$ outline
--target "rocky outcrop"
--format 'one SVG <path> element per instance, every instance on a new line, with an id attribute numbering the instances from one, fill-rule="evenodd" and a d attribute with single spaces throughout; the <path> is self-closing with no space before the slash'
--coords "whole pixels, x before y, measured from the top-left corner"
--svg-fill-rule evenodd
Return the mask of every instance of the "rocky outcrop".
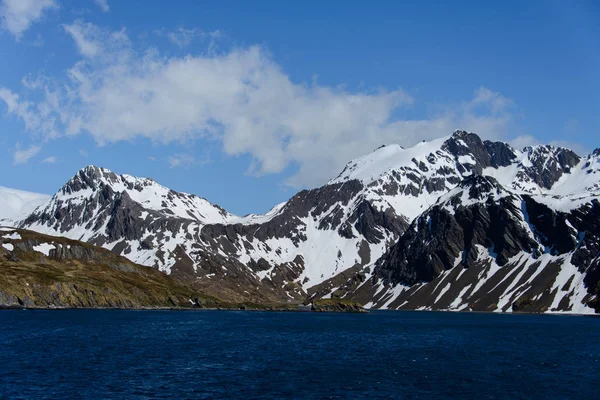
<path id="1" fill-rule="evenodd" d="M 458 168 L 463 173 L 468 171 L 478 175 L 482 174 L 484 169 L 490 167 L 496 168 L 505 167 L 511 164 L 517 157 L 513 149 L 505 143 L 499 142 L 482 141 L 478 135 L 462 131 L 457 131 L 443 144 L 442 149 L 447 151 L 458 159 L 463 156 L 470 157 L 475 161 L 472 163 L 458 163 Z"/>
<path id="2" fill-rule="evenodd" d="M 338 299 L 322 299 L 318 300 L 313 300 L 311 307 L 311 311 L 318 312 L 349 312 L 356 313 L 365 312 L 365 309 L 359 303 L 346 300 Z"/>

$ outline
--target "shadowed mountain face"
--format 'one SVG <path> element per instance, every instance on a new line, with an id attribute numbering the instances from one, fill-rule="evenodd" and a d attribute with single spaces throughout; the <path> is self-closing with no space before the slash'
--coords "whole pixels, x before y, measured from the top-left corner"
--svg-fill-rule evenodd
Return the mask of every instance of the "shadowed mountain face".
<path id="1" fill-rule="evenodd" d="M 264 215 L 235 216 L 197 196 L 172 191 L 151 180 L 118 174 L 98 167 L 87 167 L 80 171 L 48 201 L 17 223 L 21 227 L 82 240 L 102 246 L 135 262 L 186 279 L 209 293 L 239 300 L 299 301 L 307 297 L 351 297 L 377 307 L 398 307 L 419 288 L 422 297 L 428 285 L 455 272 L 463 280 L 471 274 L 470 289 L 444 284 L 422 302 L 406 302 L 412 308 L 472 308 L 466 300 L 479 283 L 514 269 L 494 291 L 506 284 L 511 296 L 503 292 L 489 307 L 508 297 L 511 307 L 520 284 L 507 278 L 522 279 L 521 268 L 571 266 L 580 273 L 570 281 L 571 300 L 584 308 L 578 287 L 585 288 L 587 302 L 592 302 L 597 257 L 593 229 L 586 226 L 597 220 L 596 207 L 600 184 L 600 156 L 596 152 L 582 158 L 567 149 L 543 145 L 517 150 L 505 143 L 484 141 L 474 134 L 457 130 L 453 135 L 405 149 L 397 145 L 384 146 L 365 156 L 350 162 L 339 176 L 320 188 L 302 191 Z M 534 310 L 534 302 L 551 294 L 521 302 Z M 549 290 L 550 277 L 538 286 Z M 533 279 L 544 277 L 553 274 L 538 272 Z M 552 302 L 563 292 L 555 291 Z"/>
<path id="2" fill-rule="evenodd" d="M 529 228 L 524 222 L 521 198 L 503 190 L 495 179 L 478 175 L 474 175 L 467 178 L 454 190 L 441 198 L 439 202 L 416 220 L 411 227 L 378 263 L 377 269 L 382 277 L 391 282 L 409 285 L 432 280 L 445 271 L 454 268 L 459 261 L 467 268 L 478 260 L 482 248 L 493 254 L 498 265 L 505 265 L 509 259 L 522 251 L 538 254 L 538 243 L 529 234 Z"/>

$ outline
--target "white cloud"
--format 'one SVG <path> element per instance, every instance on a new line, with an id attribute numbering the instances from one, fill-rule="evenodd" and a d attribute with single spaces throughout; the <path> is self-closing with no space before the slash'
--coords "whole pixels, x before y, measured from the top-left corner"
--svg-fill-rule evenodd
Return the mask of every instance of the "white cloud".
<path id="1" fill-rule="evenodd" d="M 63 25 L 63 29 L 72 37 L 81 55 L 88 58 L 94 58 L 98 56 L 109 57 L 103 62 L 117 62 L 110 56 L 119 54 L 120 49 L 129 45 L 127 36 L 124 29 L 112 32 L 102 29 L 95 25 L 90 23 L 86 23 L 81 20 L 77 20 L 69 25 Z"/>
<path id="2" fill-rule="evenodd" d="M 475 91 L 474 96 L 470 103 L 472 107 L 482 106 L 485 108 L 489 108 L 492 113 L 498 113 L 503 112 L 506 108 L 512 104 L 512 100 L 505 97 L 500 94 L 501 93 L 494 92 L 485 87 L 481 87 Z"/>
<path id="3" fill-rule="evenodd" d="M 30 159 L 34 157 L 40 152 L 41 148 L 40 146 L 34 145 L 31 146 L 26 149 L 22 149 L 18 143 L 16 149 L 13 155 L 13 160 L 15 165 L 22 164 L 26 164 Z"/>
<path id="4" fill-rule="evenodd" d="M 10 32 L 18 41 L 22 37 L 23 33 L 35 22 L 41 19 L 43 15 L 47 10 L 58 7 L 54 0 L 1 0 L 0 9 L 0 17 L 2 28 Z"/>
<path id="5" fill-rule="evenodd" d="M 45 94 L 46 99 L 41 103 L 37 104 L 21 99 L 19 95 L 5 88 L 0 88 L 0 100 L 6 104 L 8 113 L 19 118 L 25 123 L 25 130 L 45 135 L 49 139 L 57 136 L 56 129 L 56 123 L 55 116 L 52 115 L 55 105 L 53 97 L 51 93 L 47 92 Z"/>
<path id="6" fill-rule="evenodd" d="M 100 7 L 103 12 L 109 12 L 110 10 L 110 8 L 107 0 L 94 0 L 95 3 Z"/>
<path id="7" fill-rule="evenodd" d="M 62 25 L 65 31 L 70 34 L 79 50 L 81 54 L 87 57 L 93 57 L 97 55 L 100 51 L 100 45 L 93 40 L 89 39 L 88 38 L 94 29 L 95 27 L 91 24 L 81 24 L 77 22 L 71 25 Z"/>
<path id="8" fill-rule="evenodd" d="M 86 150 L 82 149 L 80 149 L 79 152 L 80 156 L 87 158 L 88 156 L 88 152 Z"/>
<path id="9" fill-rule="evenodd" d="M 46 164 L 52 164 L 56 163 L 57 159 L 55 156 L 51 156 L 42 160 L 41 163 Z"/>
<path id="10" fill-rule="evenodd" d="M 397 143 L 406 146 L 448 134 L 457 128 L 471 130 L 489 138 L 504 138 L 512 123 L 511 100 L 486 88 L 478 88 L 470 99 L 446 108 L 442 112 L 420 120 L 403 118 L 402 114 L 415 100 L 401 89 L 352 91 L 339 87 L 292 82 L 264 48 L 257 46 L 235 48 L 226 52 L 191 55 L 184 57 L 167 57 L 152 49 L 139 50 L 134 48 L 125 31 L 111 32 L 88 23 L 78 21 L 64 28 L 74 39 L 84 58 L 69 69 L 67 83 L 44 84 L 45 100 L 34 105 L 9 92 L 3 98 L 10 111 L 24 119 L 37 117 L 45 123 L 54 116 L 54 125 L 61 128 L 64 134 L 89 133 L 101 144 L 142 137 L 157 142 L 183 141 L 201 137 L 220 140 L 226 155 L 250 154 L 254 158 L 250 173 L 258 174 L 278 173 L 291 166 L 295 172 L 286 183 L 293 186 L 312 186 L 321 184 L 337 174 L 350 159 L 360 156 L 382 144 Z M 186 158 L 179 155 L 169 160 L 172 166 L 184 166 Z"/>

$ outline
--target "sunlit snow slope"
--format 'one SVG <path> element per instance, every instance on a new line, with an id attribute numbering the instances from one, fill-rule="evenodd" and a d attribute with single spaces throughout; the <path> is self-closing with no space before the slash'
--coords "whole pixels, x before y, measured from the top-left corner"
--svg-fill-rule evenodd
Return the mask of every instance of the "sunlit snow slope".
<path id="1" fill-rule="evenodd" d="M 0 225 L 13 225 L 15 221 L 21 220 L 31 213 L 38 206 L 47 202 L 50 196 L 43 194 L 29 192 L 13 189 L 6 188 L 0 186 Z"/>

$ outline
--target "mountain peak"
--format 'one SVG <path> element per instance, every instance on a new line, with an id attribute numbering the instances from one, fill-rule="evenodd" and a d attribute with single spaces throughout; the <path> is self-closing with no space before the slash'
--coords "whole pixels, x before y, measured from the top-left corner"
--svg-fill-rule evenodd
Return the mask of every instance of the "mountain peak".
<path id="1" fill-rule="evenodd" d="M 523 151 L 531 155 L 540 154 L 550 154 L 571 153 L 577 155 L 576 153 L 569 149 L 561 146 L 556 146 L 549 144 L 538 144 L 540 145 L 535 145 L 524 147 Z"/>
<path id="2" fill-rule="evenodd" d="M 484 158 L 486 151 L 483 142 L 477 134 L 461 130 L 456 130 L 450 135 L 429 141 L 422 141 L 409 148 L 405 148 L 397 144 L 384 145 L 379 147 L 371 153 L 353 160 L 347 164 L 341 173 L 328 183 L 337 183 L 353 179 L 357 179 L 367 184 L 377 180 L 384 175 L 392 170 L 405 167 L 414 167 L 415 162 L 425 162 L 428 157 L 434 159 L 439 150 L 447 151 L 457 157 L 468 155 L 472 155 L 476 147 Z M 480 154 L 476 152 L 474 162 L 478 159 Z M 490 162 L 485 162 L 485 167 Z"/>
<path id="3" fill-rule="evenodd" d="M 452 133 L 451 137 L 457 138 L 461 138 L 465 137 L 469 135 L 477 135 L 471 132 L 468 132 L 464 130 L 457 129 Z"/>
<path id="4" fill-rule="evenodd" d="M 464 131 L 457 131 L 443 143 L 442 149 L 454 156 L 461 165 L 461 168 L 467 171 L 473 171 L 477 174 L 481 175 L 484 168 L 492 167 L 496 168 L 503 167 L 510 165 L 516 157 L 515 152 L 509 145 L 503 142 L 499 142 L 483 141 L 477 134 Z"/>
<path id="5" fill-rule="evenodd" d="M 544 154 L 549 154 L 555 152 L 555 147 L 551 145 L 543 144 L 539 144 L 537 145 L 533 145 L 527 146 L 523 148 L 523 152 L 528 154 L 532 156 Z"/>
<path id="6" fill-rule="evenodd" d="M 84 190 L 89 189 L 93 190 L 98 188 L 101 184 L 101 182 L 115 182 L 118 180 L 118 176 L 110 170 L 93 165 L 89 165 L 79 170 L 61 189 L 60 192 L 64 195 L 69 195 Z"/>
<path id="7" fill-rule="evenodd" d="M 447 151 L 456 156 L 464 155 L 472 153 L 474 149 L 479 148 L 483 148 L 483 143 L 481 139 L 477 134 L 463 131 L 456 130 L 444 143 L 442 149 Z"/>
<path id="8" fill-rule="evenodd" d="M 102 186 L 115 186 L 119 188 L 118 191 L 122 191 L 124 186 L 130 189 L 137 188 L 138 192 L 142 187 L 146 187 L 159 184 L 151 178 L 144 178 L 126 174 L 119 175 L 109 169 L 93 165 L 88 165 L 77 172 L 63 187 L 63 193 L 66 194 L 85 189 L 96 189 Z"/>
<path id="9" fill-rule="evenodd" d="M 581 158 L 576 153 L 569 149 L 562 147 L 555 147 L 551 145 L 538 145 L 534 146 L 525 147 L 524 152 L 529 155 L 529 160 L 535 165 L 542 169 L 540 170 L 547 169 L 553 165 L 560 166 L 560 168 L 572 168 L 580 162 Z"/>
<path id="10" fill-rule="evenodd" d="M 471 147 L 483 147 L 483 141 L 478 135 L 474 133 L 461 130 L 455 130 L 447 139 L 444 143 L 444 148 L 454 154 L 459 155 L 468 153 L 471 151 Z"/>
<path id="11" fill-rule="evenodd" d="M 105 229 L 101 226 L 114 216 L 111 210 L 125 208 L 122 204 L 123 200 L 130 203 L 129 208 L 135 215 L 127 221 L 135 221 L 141 226 L 146 223 L 145 216 L 152 214 L 154 219 L 159 218 L 178 219 L 196 223 L 224 223 L 236 217 L 221 208 L 198 196 L 169 189 L 148 178 L 141 178 L 126 174 L 119 175 L 108 169 L 89 164 L 77 172 L 52 198 L 46 208 L 28 217 L 28 223 L 41 222 L 50 228 L 60 226 L 62 230 L 71 229 L 79 223 L 93 220 L 98 224 L 97 229 Z M 89 230 L 90 235 L 104 234 L 104 231 Z M 108 236 L 112 240 L 116 237 Z"/>
<path id="12" fill-rule="evenodd" d="M 415 160 L 423 160 L 429 155 L 437 152 L 448 138 L 446 137 L 418 143 L 412 147 L 406 149 L 398 144 L 391 144 L 384 147 L 381 147 L 366 155 L 353 160 L 347 164 L 342 172 L 334 179 L 328 184 L 339 183 L 354 179 L 359 180 L 365 184 L 369 184 L 379 179 L 391 171 L 400 168 L 408 166 L 414 166 Z"/>
<path id="13" fill-rule="evenodd" d="M 106 170 L 109 171 L 107 169 L 102 167 L 91 164 L 88 165 L 80 169 L 80 172 L 89 172 L 102 170 Z"/>
<path id="14" fill-rule="evenodd" d="M 111 174 L 116 175 L 115 173 L 108 169 L 94 165 L 88 165 L 79 170 L 77 174 L 75 175 L 83 175 L 94 178 L 98 178 L 106 175 L 110 175 Z"/>

